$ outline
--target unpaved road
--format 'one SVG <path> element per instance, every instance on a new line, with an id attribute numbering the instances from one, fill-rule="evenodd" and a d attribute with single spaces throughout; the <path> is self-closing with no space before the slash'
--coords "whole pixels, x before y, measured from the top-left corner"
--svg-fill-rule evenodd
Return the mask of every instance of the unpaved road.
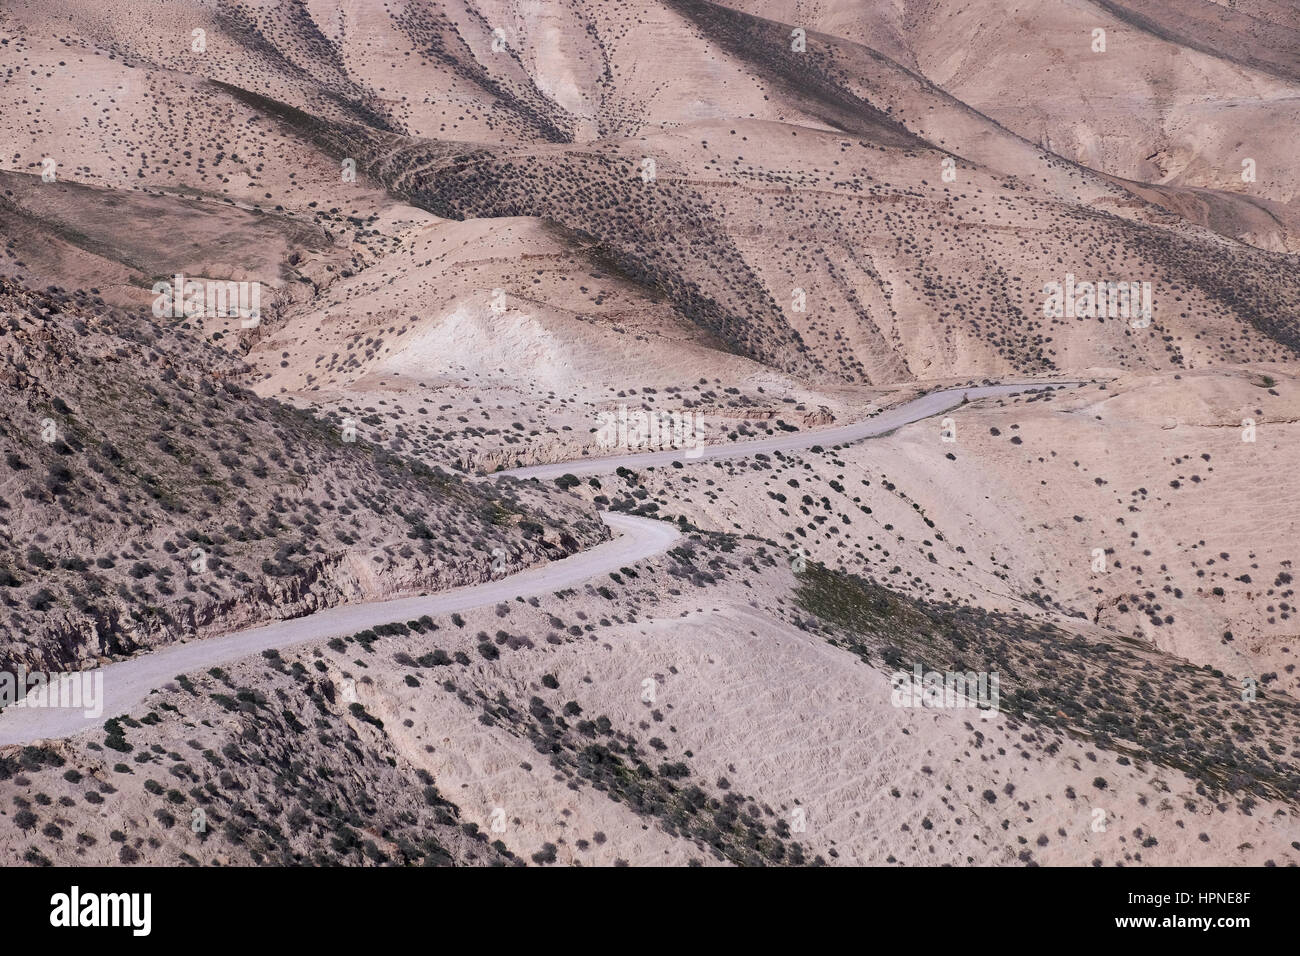
<path id="1" fill-rule="evenodd" d="M 307 616 L 277 622 L 219 637 L 177 644 L 102 668 L 102 712 L 90 718 L 79 708 L 44 708 L 12 706 L 0 714 L 0 746 L 30 743 L 35 740 L 66 737 L 102 724 L 107 718 L 127 713 L 146 698 L 149 692 L 180 675 L 222 665 L 272 649 L 348 635 L 381 624 L 447 614 L 491 604 L 561 590 L 668 550 L 681 536 L 674 526 L 660 521 L 607 512 L 600 516 L 619 536 L 589 550 L 500 579 L 429 595 L 331 608 Z M 972 400 L 1047 387 L 1043 385 L 994 385 L 933 392 L 858 423 L 706 448 L 693 458 L 678 449 L 538 466 L 498 473 L 523 478 L 553 478 L 567 473 L 579 476 L 610 473 L 619 467 L 634 468 L 750 456 L 755 454 L 841 444 L 885 434 L 904 425 L 959 407 L 964 396 Z"/>
<path id="2" fill-rule="evenodd" d="M 846 425 L 788 433 L 753 440 L 705 446 L 694 449 L 671 449 L 608 457 L 584 459 L 517 468 L 494 473 L 519 478 L 553 479 L 568 474 L 580 477 L 613 473 L 619 466 L 631 469 L 670 465 L 676 461 L 688 464 L 702 461 L 746 457 L 761 453 L 781 452 L 805 449 L 814 445 L 832 446 L 880 436 L 910 423 L 939 414 L 960 406 L 964 396 L 970 400 L 1080 384 L 1076 382 L 1008 384 L 950 389 L 933 392 L 864 420 Z"/>
<path id="3" fill-rule="evenodd" d="M 147 654 L 103 667 L 103 713 L 87 718 L 83 709 L 10 707 L 0 714 L 0 746 L 29 743 L 34 740 L 65 737 L 102 724 L 108 718 L 126 713 L 145 699 L 149 692 L 178 676 L 233 662 L 268 650 L 348 635 L 378 625 L 452 613 L 522 597 L 537 596 L 574 586 L 589 579 L 665 551 L 681 536 L 674 526 L 661 521 L 605 512 L 600 516 L 619 536 L 590 549 L 507 577 L 424 596 L 334 607 L 306 616 L 273 623 L 219 637 L 174 644 Z"/>

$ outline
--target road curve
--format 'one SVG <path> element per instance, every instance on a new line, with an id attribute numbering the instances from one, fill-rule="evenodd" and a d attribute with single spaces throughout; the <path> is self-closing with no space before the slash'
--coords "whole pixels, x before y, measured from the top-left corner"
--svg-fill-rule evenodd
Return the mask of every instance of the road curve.
<path id="1" fill-rule="evenodd" d="M 103 677 L 102 714 L 87 718 L 82 709 L 11 706 L 0 714 L 0 746 L 30 743 L 35 740 L 67 737 L 102 724 L 106 719 L 129 712 L 153 690 L 180 675 L 234 662 L 269 649 L 281 649 L 305 642 L 346 636 L 377 625 L 451 613 L 564 589 L 668 550 L 682 536 L 673 525 L 660 521 L 602 511 L 601 517 L 618 536 L 593 548 L 500 579 L 428 595 L 370 603 L 337 606 L 306 616 L 285 620 L 218 637 L 170 645 L 147 654 L 101 667 Z"/>
<path id="2" fill-rule="evenodd" d="M 695 450 L 673 449 L 528 466 L 492 473 L 520 478 L 552 479 L 567 474 L 582 477 L 613 473 L 619 466 L 634 470 L 653 466 L 665 466 L 679 460 L 685 465 L 704 461 L 752 456 L 758 453 L 784 452 L 805 449 L 814 445 L 833 446 L 882 435 L 908 424 L 948 411 L 959 406 L 964 397 L 970 400 L 1083 384 L 1072 381 L 995 385 L 947 389 L 926 394 L 910 402 L 885 410 L 875 417 L 845 425 L 787 433 L 755 440 L 706 446 Z"/>
<path id="3" fill-rule="evenodd" d="M 180 675 L 225 664 L 265 651 L 352 634 L 380 624 L 463 611 L 486 605 L 561 590 L 668 550 L 681 536 L 675 527 L 665 522 L 602 511 L 601 517 L 619 536 L 592 549 L 499 579 L 423 596 L 329 608 L 307 616 L 277 622 L 219 637 L 174 644 L 147 654 L 100 668 L 103 676 L 102 713 L 87 718 L 82 709 L 11 706 L 0 714 L 0 746 L 30 743 L 35 740 L 67 737 L 102 724 L 105 719 L 129 712 L 153 690 Z M 620 467 L 634 468 L 750 456 L 759 453 L 799 450 L 818 444 L 832 446 L 881 435 L 908 424 L 953 409 L 963 401 L 1078 384 L 1074 381 L 983 386 L 935 391 L 861 422 L 703 448 L 693 459 L 680 449 L 534 466 L 495 473 L 522 478 L 553 478 L 567 473 L 579 476 L 611 473 Z"/>

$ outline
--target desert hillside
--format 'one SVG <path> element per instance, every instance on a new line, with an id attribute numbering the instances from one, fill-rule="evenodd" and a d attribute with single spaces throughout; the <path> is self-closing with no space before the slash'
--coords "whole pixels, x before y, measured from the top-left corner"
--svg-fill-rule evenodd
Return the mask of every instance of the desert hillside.
<path id="1" fill-rule="evenodd" d="M 0 286 L 0 395 L 4 403 L 1 556 L 6 641 L 0 655 L 6 665 L 59 671 L 179 639 L 219 632 L 266 617 L 292 617 L 338 602 L 364 600 L 481 580 L 494 573 L 494 547 L 509 556 L 502 570 L 561 555 L 601 540 L 605 530 L 585 511 L 534 490 L 474 485 L 371 444 L 286 406 L 258 398 L 238 384 L 242 364 L 181 328 L 159 328 L 147 314 L 122 312 L 87 294 L 24 292 L 6 282 Z"/>
<path id="2" fill-rule="evenodd" d="M 1300 200 L 1293 143 L 1300 93 L 1300 22 L 1283 0 L 965 0 L 388 0 L 10 0 L 0 17 L 0 675 L 30 671 L 111 681 L 109 710 L 81 721 L 0 696 L 0 862 L 7 865 L 1288 866 L 1300 865 L 1300 640 L 1296 602 L 1300 388 Z"/>

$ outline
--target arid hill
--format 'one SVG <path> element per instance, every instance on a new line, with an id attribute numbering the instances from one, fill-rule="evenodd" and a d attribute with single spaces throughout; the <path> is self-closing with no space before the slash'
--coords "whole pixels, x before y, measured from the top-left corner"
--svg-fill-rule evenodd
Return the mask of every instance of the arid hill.
<path id="1" fill-rule="evenodd" d="M 0 864 L 217 865 L 1300 865 L 1300 645 L 1295 591 L 1300 411 L 1300 174 L 1293 143 L 1300 101 L 1300 26 L 1285 0 L 726 0 L 9 0 L 0 11 L 0 668 L 82 669 L 316 610 L 481 582 L 596 546 L 609 536 L 599 511 L 630 513 L 671 544 L 654 557 L 620 558 L 589 579 L 278 648 L 148 681 L 149 695 L 76 735 L 62 730 L 0 750 Z M 156 315 L 154 284 L 192 280 L 257 284 L 261 315 Z M 639 418 L 684 420 L 731 457 L 640 459 L 647 437 L 605 426 Z M 999 701 L 899 699 L 914 670 L 1000 681 Z M 840 445 L 816 430 L 872 420 L 918 398 L 926 417 L 878 419 L 877 436 Z M 996 398 L 931 393 L 1002 383 Z M 546 462 L 548 480 L 497 473 Z"/>
<path id="2" fill-rule="evenodd" d="M 184 637 L 208 634 L 267 617 L 293 616 L 340 601 L 370 599 L 482 580 L 492 573 L 494 547 L 506 551 L 512 568 L 567 553 L 603 539 L 605 531 L 591 513 L 532 490 L 473 485 L 387 451 L 280 404 L 257 397 L 236 384 L 239 365 L 183 328 L 161 328 L 148 313 L 125 313 L 86 293 L 30 293 L 0 279 L 0 397 L 3 401 L 0 558 L 6 639 L 0 661 L 55 671 Z"/>

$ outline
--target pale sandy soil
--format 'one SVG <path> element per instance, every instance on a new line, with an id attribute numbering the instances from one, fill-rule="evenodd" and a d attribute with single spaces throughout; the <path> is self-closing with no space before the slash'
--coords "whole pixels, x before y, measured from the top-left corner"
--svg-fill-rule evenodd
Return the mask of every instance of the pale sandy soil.
<path id="1" fill-rule="evenodd" d="M 71 293 L 15 301 L 0 328 L 0 602 L 11 637 L 0 659 L 101 662 L 188 635 L 229 641 L 216 673 L 200 639 L 136 667 L 113 701 L 126 719 L 33 749 L 0 751 L 0 858 L 3 862 L 704 864 L 1300 864 L 1296 792 L 1300 632 L 1295 626 L 1300 210 L 1293 139 L 1300 102 L 1300 33 L 1286 4 L 1075 3 L 642 0 L 234 3 L 205 0 L 13 0 L 0 11 L 0 282 Z M 931 623 L 937 651 L 957 658 L 1003 644 L 1041 692 L 996 717 L 892 706 L 886 658 L 905 638 L 906 609 Z M 438 593 L 401 607 L 419 627 L 386 634 L 373 601 L 487 579 L 493 533 L 530 549 L 510 569 L 596 542 L 598 511 L 662 518 L 656 555 L 540 564 L 531 600 L 491 581 L 483 608 Z M 149 309 L 152 282 L 174 275 L 262 283 L 266 316 L 256 329 L 213 316 L 175 323 L 196 337 L 182 350 L 130 314 L 102 340 L 96 313 Z M 702 416 L 709 455 L 632 458 L 597 441 L 601 416 L 625 410 Z M 1152 283 L 1153 322 L 1047 315 L 1044 286 L 1066 277 Z M 984 397 L 950 409 L 937 388 L 1047 380 L 1085 383 L 1050 395 Z M 191 581 L 182 559 L 196 535 L 218 540 L 238 578 Z M 519 468 L 539 480 L 506 515 L 489 473 Z M 390 452 L 413 462 L 454 475 L 396 488 Z M 182 603 L 178 587 L 200 598 L 192 621 L 157 623 Z M 930 417 L 908 422 L 888 409 L 920 396 Z M 36 429 L 49 416 L 72 443 L 51 447 Z M 213 815 L 203 839 L 187 827 L 196 808 Z M 1233 755 L 1232 767 L 1200 767 L 1197 754 Z M 1132 674 L 1113 664 L 1113 647 L 1136 656 Z M 85 610 L 104 606 L 116 644 Z M 335 443 L 353 428 L 366 456 Z M 549 523 L 539 544 L 526 509 Z"/>

